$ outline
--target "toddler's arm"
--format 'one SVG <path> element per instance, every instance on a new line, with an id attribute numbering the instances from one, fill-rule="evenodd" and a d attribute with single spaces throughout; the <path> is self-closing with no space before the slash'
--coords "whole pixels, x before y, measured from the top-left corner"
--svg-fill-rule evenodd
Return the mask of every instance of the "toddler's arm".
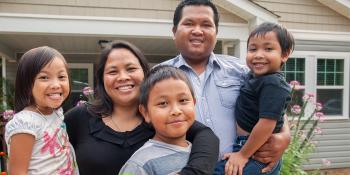
<path id="1" fill-rule="evenodd" d="M 276 120 L 269 119 L 265 118 L 260 118 L 257 124 L 256 124 L 251 132 L 247 141 L 240 151 L 235 153 L 231 153 L 225 154 L 224 158 L 229 158 L 228 161 L 225 166 L 225 174 L 230 175 L 235 175 L 237 174 L 242 175 L 243 173 L 243 169 L 249 158 L 266 142 L 271 135 L 276 125 Z"/>

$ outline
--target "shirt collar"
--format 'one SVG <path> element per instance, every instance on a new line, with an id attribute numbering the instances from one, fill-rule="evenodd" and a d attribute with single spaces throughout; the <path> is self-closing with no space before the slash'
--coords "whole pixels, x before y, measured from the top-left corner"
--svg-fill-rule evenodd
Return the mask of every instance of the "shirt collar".
<path id="1" fill-rule="evenodd" d="M 179 68 L 182 67 L 186 67 L 191 69 L 193 68 L 189 65 L 188 64 L 182 55 L 183 54 L 179 54 L 177 57 L 178 61 L 174 64 L 174 66 Z M 208 63 L 208 65 L 206 66 L 210 67 L 214 67 L 214 65 L 219 66 L 217 67 L 221 68 L 220 64 L 219 64 L 217 59 L 214 53 L 212 52 L 210 55 Z"/>
<path id="2" fill-rule="evenodd" d="M 154 131 L 152 127 L 151 127 L 146 123 L 144 121 L 132 131 L 122 132 L 117 132 L 113 130 L 104 124 L 101 117 L 95 115 L 89 119 L 90 134 L 97 138 L 114 144 L 126 146 L 130 145 L 134 145 L 149 139 L 153 137 L 154 133 Z"/>

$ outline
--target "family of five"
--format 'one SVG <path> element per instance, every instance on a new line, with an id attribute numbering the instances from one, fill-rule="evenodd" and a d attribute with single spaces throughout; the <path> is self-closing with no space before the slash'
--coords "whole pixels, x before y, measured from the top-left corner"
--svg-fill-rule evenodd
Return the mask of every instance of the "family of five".
<path id="1" fill-rule="evenodd" d="M 134 45 L 125 41 L 114 41 L 101 51 L 100 57 L 95 76 L 96 81 L 94 102 L 75 107 L 63 114 L 62 105 L 69 95 L 70 91 L 69 75 L 66 60 L 56 49 L 45 46 L 32 49 L 25 53 L 19 61 L 15 89 L 15 116 L 6 126 L 5 139 L 8 146 L 9 158 L 9 172 L 13 175 L 31 174 L 36 175 L 47 175 L 51 174 L 68 175 L 78 174 L 85 175 L 119 175 L 211 174 L 220 175 L 265 174 L 278 175 L 281 167 L 281 158 L 284 151 L 288 146 L 290 138 L 290 131 L 284 115 L 285 108 L 290 100 L 290 88 L 280 71 L 294 48 L 294 40 L 291 34 L 281 25 L 267 22 L 259 25 L 248 37 L 246 65 L 240 64 L 239 59 L 231 56 L 214 54 L 213 51 L 216 44 L 219 27 L 219 17 L 218 10 L 212 2 L 207 0 L 184 0 L 179 3 L 174 13 L 172 33 L 179 55 L 150 69 L 147 60 L 141 51 Z"/>

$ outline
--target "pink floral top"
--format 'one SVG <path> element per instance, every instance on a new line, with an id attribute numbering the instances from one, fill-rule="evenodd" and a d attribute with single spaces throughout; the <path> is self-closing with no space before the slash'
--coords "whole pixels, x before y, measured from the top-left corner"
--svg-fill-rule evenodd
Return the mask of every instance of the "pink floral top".
<path id="1" fill-rule="evenodd" d="M 25 133 L 33 135 L 35 139 L 28 171 L 30 175 L 75 175 L 79 174 L 76 162 L 74 150 L 69 141 L 65 125 L 63 121 L 63 113 L 62 109 L 54 111 L 52 114 L 43 116 L 38 113 L 26 110 L 16 113 L 14 117 L 6 126 L 5 133 L 5 137 L 8 148 L 10 148 L 11 140 L 11 136 L 20 133 Z M 10 157 L 11 155 L 11 150 L 8 150 Z"/>

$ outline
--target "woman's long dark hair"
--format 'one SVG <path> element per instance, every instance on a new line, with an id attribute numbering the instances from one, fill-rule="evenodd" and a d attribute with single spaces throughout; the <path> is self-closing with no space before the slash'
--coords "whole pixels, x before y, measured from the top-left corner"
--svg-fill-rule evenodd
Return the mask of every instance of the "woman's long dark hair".
<path id="1" fill-rule="evenodd" d="M 103 76 L 104 74 L 104 70 L 108 57 L 110 53 L 113 49 L 118 49 L 122 48 L 128 50 L 136 56 L 142 68 L 144 75 L 148 74 L 150 68 L 149 67 L 148 62 L 143 53 L 134 45 L 126 41 L 118 40 L 119 41 L 114 41 L 108 45 L 102 50 L 100 58 L 100 61 L 97 67 L 97 70 L 95 76 L 97 82 L 96 83 L 96 97 L 93 103 L 89 106 L 88 107 L 89 112 L 91 112 L 99 116 L 106 115 L 111 115 L 113 111 L 113 101 L 108 95 L 105 89 Z"/>

